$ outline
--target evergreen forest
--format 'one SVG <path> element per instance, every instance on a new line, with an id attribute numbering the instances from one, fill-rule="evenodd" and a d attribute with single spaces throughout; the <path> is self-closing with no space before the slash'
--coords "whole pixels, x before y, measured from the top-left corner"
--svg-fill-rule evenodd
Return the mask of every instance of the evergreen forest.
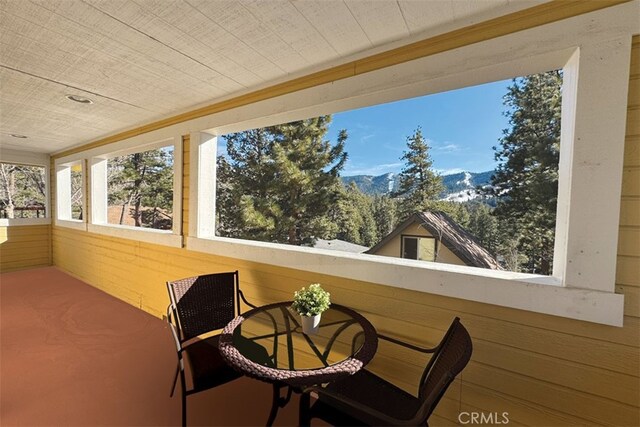
<path id="1" fill-rule="evenodd" d="M 344 184 L 340 177 L 348 155 L 345 149 L 349 130 L 341 129 L 335 142 L 328 141 L 327 135 L 331 119 L 329 115 L 225 135 L 226 155 L 217 158 L 217 194 L 216 219 L 217 235 L 222 236 L 295 245 L 313 245 L 317 239 L 337 239 L 368 247 L 373 246 L 413 213 L 426 210 L 442 211 L 476 237 L 479 242 L 493 254 L 506 270 L 551 275 L 552 268 L 557 197 L 562 74 L 559 70 L 513 79 L 503 99 L 509 126 L 493 148 L 497 166 L 489 185 L 475 189 L 480 197 L 464 202 L 441 201 L 442 177 L 435 172 L 425 131 L 419 125 L 406 139 L 406 148 L 401 158 L 404 165 L 398 177 L 399 183 L 396 190 L 387 194 L 364 194 L 354 183 Z"/>

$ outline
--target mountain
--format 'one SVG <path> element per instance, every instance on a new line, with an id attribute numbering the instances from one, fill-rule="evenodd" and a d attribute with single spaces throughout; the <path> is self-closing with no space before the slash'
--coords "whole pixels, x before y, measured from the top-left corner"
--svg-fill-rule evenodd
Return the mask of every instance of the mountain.
<path id="1" fill-rule="evenodd" d="M 476 186 L 483 186 L 490 185 L 491 176 L 493 175 L 494 171 L 488 171 L 477 173 L 469 172 L 464 172 L 443 176 L 443 183 L 445 187 L 445 191 L 441 195 L 441 200 L 445 200 L 458 202 L 462 202 L 472 200 L 479 196 L 476 190 Z"/>
<path id="2" fill-rule="evenodd" d="M 478 195 L 475 189 L 478 186 L 490 185 L 490 179 L 494 171 L 487 171 L 478 173 L 470 172 L 463 172 L 442 176 L 443 182 L 445 189 L 441 195 L 441 200 L 447 200 L 461 202 L 475 199 Z M 379 194 L 388 194 L 396 190 L 398 185 L 397 175 L 392 173 L 388 173 L 379 176 L 365 175 L 345 176 L 341 178 L 344 184 L 349 186 L 352 182 L 364 193 L 372 195 Z"/>
<path id="3" fill-rule="evenodd" d="M 341 177 L 344 184 L 348 186 L 353 182 L 363 193 L 371 195 L 380 194 L 387 194 L 393 191 L 397 190 L 397 175 L 393 173 L 387 173 L 379 176 L 365 175 L 358 175 Z"/>

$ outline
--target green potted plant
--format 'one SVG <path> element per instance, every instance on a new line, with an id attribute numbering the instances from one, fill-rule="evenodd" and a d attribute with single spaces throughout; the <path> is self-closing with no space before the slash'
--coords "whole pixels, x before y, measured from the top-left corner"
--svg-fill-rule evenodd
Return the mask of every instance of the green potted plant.
<path id="1" fill-rule="evenodd" d="M 320 284 L 315 283 L 310 285 L 306 288 L 304 287 L 294 293 L 294 300 L 292 306 L 293 309 L 300 314 L 301 318 L 303 333 L 308 334 L 313 334 L 317 333 L 320 322 L 321 314 L 329 308 L 330 304 L 330 293 L 323 289 Z"/>

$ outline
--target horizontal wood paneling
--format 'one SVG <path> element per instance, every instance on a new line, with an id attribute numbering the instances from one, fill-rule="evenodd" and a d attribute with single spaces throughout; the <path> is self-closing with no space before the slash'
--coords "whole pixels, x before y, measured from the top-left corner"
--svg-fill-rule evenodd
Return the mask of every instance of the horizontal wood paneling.
<path id="1" fill-rule="evenodd" d="M 625 295 L 625 318 L 640 318 L 640 189 L 640 118 L 640 35 L 633 38 L 631 62 L 628 109 L 624 158 L 622 194 L 621 204 L 617 270 L 616 277 L 616 292 Z"/>
<path id="2" fill-rule="evenodd" d="M 323 281 L 332 293 L 335 301 L 355 307 L 364 313 L 380 330 L 430 345 L 439 339 L 454 315 L 460 315 L 474 338 L 476 367 L 464 373 L 463 381 L 519 399 L 532 407 L 530 418 L 541 412 L 549 419 L 575 421 L 583 420 L 580 409 L 573 412 L 562 411 L 552 400 L 560 398 L 564 403 L 571 396 L 573 407 L 591 407 L 595 411 L 615 411 L 619 418 L 629 416 L 628 408 L 637 398 L 638 345 L 634 338 L 639 331 L 637 319 L 627 317 L 624 328 L 602 327 L 612 332 L 627 331 L 613 338 L 635 344 L 618 344 L 527 325 L 525 319 L 519 319 L 523 324 L 513 323 L 509 316 L 502 318 L 500 313 L 487 317 L 465 313 L 458 300 L 451 299 L 445 308 L 423 304 L 429 295 L 408 291 L 397 293 L 392 289 L 371 284 L 353 283 L 349 286 L 340 279 L 333 280 L 329 277 L 200 254 L 178 249 L 159 247 L 64 229 L 54 228 L 55 262 L 87 281 L 145 310 L 161 315 L 167 303 L 164 286 L 166 280 L 198 273 L 239 269 L 243 288 L 251 300 L 260 304 L 290 298 L 294 289 L 311 281 Z M 420 369 L 412 362 L 413 368 L 389 368 L 402 365 L 407 358 L 402 352 L 392 352 L 371 366 L 386 371 L 388 377 L 408 388 Z M 81 253 L 90 252 L 89 259 L 77 259 L 64 249 L 72 245 Z M 581 335 L 588 334 L 589 326 L 600 326 L 577 321 L 586 328 L 574 328 Z M 543 392 L 552 383 L 556 388 L 547 401 Z M 552 322 L 563 324 L 565 320 L 546 316 Z M 534 388 L 536 401 L 524 390 Z M 585 419 L 593 421 L 594 414 L 590 413 Z M 454 422 L 450 413 L 443 417 Z M 481 312 L 491 307 L 475 310 Z"/>
<path id="3" fill-rule="evenodd" d="M 620 225 L 630 227 L 640 227 L 640 197 L 638 198 L 624 198 L 621 202 L 621 208 Z"/>
<path id="4" fill-rule="evenodd" d="M 640 106 L 640 101 L 633 95 L 640 92 L 640 77 L 632 77 L 629 81 L 629 92 L 628 99 L 629 107 L 634 109 Z"/>
<path id="5" fill-rule="evenodd" d="M 640 106 L 635 106 L 633 107 L 629 107 L 627 114 L 627 137 L 635 137 L 640 135 Z"/>
<path id="6" fill-rule="evenodd" d="M 0 272 L 5 272 L 28 268 L 51 265 L 51 226 L 47 225 L 35 225 L 33 226 L 20 226 L 0 227 Z"/>
<path id="7" fill-rule="evenodd" d="M 501 414 L 507 411 L 509 420 L 508 426 L 514 422 L 529 426 L 548 426 L 569 425 L 578 426 L 590 424 L 585 419 L 564 414 L 560 414 L 556 412 L 540 406 L 534 406 L 524 400 L 516 398 L 464 381 L 462 387 L 462 392 L 465 397 L 463 404 L 462 410 L 469 411 L 476 411 L 480 410 L 487 413 L 496 413 Z"/>
<path id="8" fill-rule="evenodd" d="M 633 166 L 635 167 L 625 167 L 623 173 L 622 192 L 622 196 L 629 196 L 636 197 L 640 196 L 640 167 Z"/>
<path id="9" fill-rule="evenodd" d="M 637 257 L 640 257 L 640 227 L 628 227 L 624 226 L 620 228 L 622 232 L 619 237 L 618 252 L 621 255 Z"/>
<path id="10" fill-rule="evenodd" d="M 625 311 L 625 315 L 631 317 L 640 317 L 640 287 L 636 286 L 620 285 L 616 285 L 616 292 L 624 295 L 625 299 L 624 303 Z M 637 263 L 640 264 L 640 259 Z"/>
<path id="11" fill-rule="evenodd" d="M 593 423 L 603 423 L 611 425 L 636 425 L 629 420 L 638 421 L 638 409 L 636 405 L 629 405 L 621 404 L 612 400 L 597 398 L 590 394 L 578 392 L 555 384 L 489 367 L 472 361 L 465 371 L 464 381 L 488 389 L 500 392 L 510 396 L 526 396 L 526 400 L 546 408 L 553 413 L 561 413 L 576 417 L 583 418 Z"/>
<path id="12" fill-rule="evenodd" d="M 616 283 L 623 285 L 634 286 L 640 286 L 640 259 L 637 257 L 617 255 L 617 266 Z"/>
<path id="13" fill-rule="evenodd" d="M 624 166 L 629 167 L 635 166 L 636 167 L 640 166 L 640 136 L 628 136 L 626 139 L 625 149 L 625 153 Z"/>

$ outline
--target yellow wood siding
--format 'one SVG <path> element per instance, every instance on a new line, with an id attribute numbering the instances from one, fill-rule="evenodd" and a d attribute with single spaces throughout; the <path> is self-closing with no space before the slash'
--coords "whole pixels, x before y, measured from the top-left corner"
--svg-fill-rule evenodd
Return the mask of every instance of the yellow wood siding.
<path id="1" fill-rule="evenodd" d="M 640 244 L 640 222 L 637 210 L 640 199 L 640 94 L 639 90 L 640 38 L 635 36 L 633 45 L 625 158 L 616 289 L 625 295 L 624 327 L 618 328 L 440 296 L 314 273 L 239 260 L 61 228 L 53 227 L 53 261 L 56 266 L 107 292 L 157 316 L 162 316 L 168 302 L 164 281 L 195 274 L 240 269 L 241 285 L 249 299 L 259 304 L 290 299 L 294 290 L 311 282 L 321 282 L 330 291 L 335 302 L 351 306 L 366 315 L 381 332 L 429 345 L 438 341 L 454 316 L 460 316 L 474 339 L 474 354 L 469 366 L 455 382 L 437 409 L 430 425 L 454 425 L 460 411 L 508 412 L 511 425 L 640 425 Z M 407 357 L 404 352 L 382 345 L 371 367 L 405 388 L 413 389 L 420 370 L 420 361 Z M 188 168 L 185 168 L 183 226 L 187 231 Z M 171 120 L 139 129 L 140 133 L 172 123 Z M 601 2 L 564 2 L 568 5 L 593 5 Z M 104 144 L 129 136 L 124 134 L 98 143 Z M 188 144 L 184 144 L 185 164 L 188 163 Z M 382 56 L 371 62 L 377 67 Z M 254 98 L 241 102 L 253 102 L 265 96 Z M 399 364 L 408 364 L 408 368 L 397 368 Z M 537 23 L 549 22 L 548 17 Z"/>
<path id="2" fill-rule="evenodd" d="M 38 267 L 51 265 L 51 241 L 50 236 L 51 230 L 51 226 L 47 225 L 20 226 L 0 227 L 0 272 L 5 272 L 28 268 Z"/>

